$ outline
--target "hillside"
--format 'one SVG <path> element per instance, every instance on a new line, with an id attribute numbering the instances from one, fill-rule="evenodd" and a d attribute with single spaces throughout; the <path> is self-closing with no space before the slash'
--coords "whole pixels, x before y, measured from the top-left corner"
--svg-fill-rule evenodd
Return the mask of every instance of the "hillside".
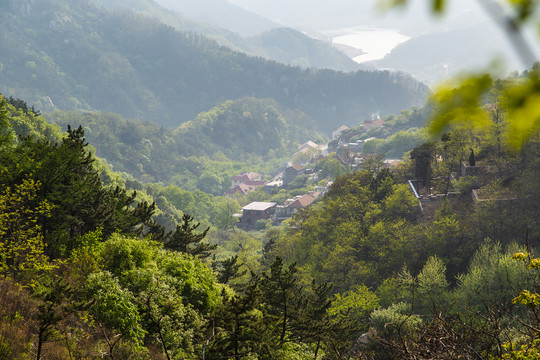
<path id="1" fill-rule="evenodd" d="M 308 140 L 323 139 L 320 134 L 300 126 L 300 124 L 310 124 L 311 120 L 304 114 L 281 108 L 272 100 L 260 100 L 252 98 L 244 98 L 226 102 L 209 111 L 200 114 L 194 119 L 171 131 L 152 123 L 125 119 L 115 114 L 84 113 L 80 114 L 56 111 L 47 115 L 47 119 L 66 129 L 67 125 L 76 126 L 83 125 L 87 139 L 97 148 L 97 155 L 107 160 L 116 171 L 124 172 L 142 182 L 154 181 L 174 184 L 189 190 L 196 190 L 198 180 L 203 173 L 208 172 L 220 178 L 219 184 L 215 184 L 211 192 L 220 194 L 230 186 L 230 177 L 248 165 L 264 173 L 272 171 L 297 149 L 300 144 Z"/>
<path id="2" fill-rule="evenodd" d="M 291 28 L 282 28 L 281 25 L 261 20 L 256 16 L 224 2 L 218 2 L 218 7 L 210 1 L 203 4 L 197 3 L 197 14 L 192 14 L 195 10 L 190 2 L 172 2 L 160 1 L 165 7 L 152 0 L 127 1 L 123 0 L 92 0 L 92 2 L 108 9 L 128 9 L 143 15 L 148 15 L 180 31 L 189 31 L 202 34 L 214 40 L 219 44 L 250 55 L 257 56 L 295 66 L 325 68 L 341 71 L 367 70 L 372 68 L 356 63 L 346 55 L 332 46 L 329 41 L 317 40 Z M 232 7 L 227 13 L 234 13 L 229 15 L 229 21 L 233 26 L 221 25 L 220 20 L 225 18 L 222 9 Z M 203 7 L 206 14 L 214 14 L 211 18 L 196 16 L 202 12 Z M 249 29 L 243 32 L 238 26 Z"/>
<path id="3" fill-rule="evenodd" d="M 240 34 L 244 36 L 252 36 L 279 26 L 278 24 L 244 9 L 225 0 L 199 0 L 195 2 L 191 0 L 156 0 L 157 3 L 165 7 L 179 12 L 190 18 L 200 22 L 220 27 Z"/>
<path id="4" fill-rule="evenodd" d="M 296 214 L 289 222 L 250 233 L 223 223 L 241 206 L 236 200 L 182 191 L 174 187 L 125 181 L 155 199 L 155 205 L 120 187 L 92 154 L 82 129 L 71 129 L 63 135 L 23 101 L 9 98 L 9 105 L 0 96 L 0 226 L 2 245 L 0 260 L 0 346 L 2 358 L 15 360 L 35 351 L 36 358 L 110 358 L 128 360 L 243 357 L 262 359 L 318 359 L 320 354 L 330 360 L 353 359 L 394 360 L 426 358 L 427 353 L 438 359 L 477 359 L 480 352 L 493 359 L 538 358 L 537 327 L 538 268 L 540 261 L 536 256 L 540 231 L 538 224 L 540 143 L 537 129 L 519 152 L 506 146 L 508 127 L 495 106 L 489 107 L 488 125 L 474 130 L 467 123 L 453 129 L 438 141 L 415 147 L 412 161 L 406 161 L 397 169 L 356 171 L 337 178 L 318 202 Z M 171 137 L 202 136 L 218 141 L 222 125 L 238 130 L 255 125 L 250 119 L 264 122 L 264 128 L 286 129 L 287 122 L 272 114 L 270 102 L 247 99 L 226 103 L 171 132 Z M 155 125 L 133 124 L 121 130 L 123 140 Z M 156 204 L 174 211 L 175 217 L 164 218 L 171 226 L 158 220 Z M 421 199 L 416 198 L 406 180 L 415 178 L 427 185 L 420 187 Z M 201 217 L 219 224 L 219 230 L 208 230 L 197 222 Z M 102 127 L 118 133 L 124 120 L 117 118 Z M 77 122 L 79 116 L 91 118 L 96 114 L 63 113 L 66 119 Z M 421 118 L 404 115 L 392 123 L 397 129 L 407 117 L 413 122 Z M 460 177 L 450 182 L 456 191 L 449 192 L 447 176 L 460 173 Z M 468 166 L 460 165 L 473 147 L 477 156 L 469 155 Z"/>
<path id="5" fill-rule="evenodd" d="M 9 1 L 2 4 L 0 28 L 2 43 L 0 83 L 0 91 L 26 99 L 29 103 L 47 112 L 54 108 L 67 109 L 92 109 L 117 112 L 126 117 L 143 119 L 167 127 L 175 127 L 226 100 L 249 96 L 261 98 L 273 98 L 282 105 L 303 111 L 315 120 L 319 128 L 328 131 L 342 124 L 355 123 L 375 112 L 383 114 L 393 113 L 424 102 L 427 87 L 406 75 L 386 72 L 366 72 L 344 73 L 327 70 L 306 70 L 248 56 L 223 47 L 203 36 L 178 31 L 155 20 L 126 11 L 112 12 L 97 8 L 84 0 L 73 4 L 58 0 L 46 0 L 38 3 Z"/>
<path id="6" fill-rule="evenodd" d="M 329 69 L 345 71 L 364 70 L 371 68 L 355 62 L 342 52 L 333 47 L 329 42 L 313 39 L 296 30 L 289 28 L 275 28 L 252 37 L 245 40 L 246 45 L 239 49 L 250 54 L 262 56 L 265 58 L 288 64 L 307 68 L 312 67 L 323 69 Z"/>

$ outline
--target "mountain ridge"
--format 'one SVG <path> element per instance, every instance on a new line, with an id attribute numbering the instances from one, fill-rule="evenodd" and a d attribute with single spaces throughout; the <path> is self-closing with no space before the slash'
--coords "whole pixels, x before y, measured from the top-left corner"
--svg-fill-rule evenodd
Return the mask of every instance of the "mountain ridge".
<path id="1" fill-rule="evenodd" d="M 51 103 L 61 109 L 97 110 L 120 113 L 123 117 L 147 120 L 166 127 L 174 127 L 227 100 L 250 96 L 260 98 L 273 98 L 284 106 L 305 112 L 315 120 L 319 129 L 329 131 L 343 124 L 355 124 L 377 112 L 381 114 L 396 113 L 405 108 L 423 104 L 428 90 L 426 86 L 401 73 L 360 71 L 349 73 L 326 70 L 304 69 L 245 55 L 222 46 L 202 35 L 179 31 L 156 20 L 128 11 L 109 12 L 84 1 L 74 4 L 60 0 L 45 0 L 38 3 L 28 0 L 13 9 L 10 2 L 0 16 L 1 21 L 2 45 L 7 51 L 1 53 L 0 91 L 21 98 L 45 112 L 52 110 Z"/>
<path id="2" fill-rule="evenodd" d="M 343 52 L 332 46 L 329 40 L 325 41 L 314 38 L 292 28 L 285 28 L 281 25 L 272 23 L 264 27 L 258 27 L 256 31 L 236 32 L 230 27 L 218 27 L 215 21 L 192 18 L 182 12 L 189 2 L 183 2 L 167 9 L 154 0 L 140 0 L 133 2 L 125 0 L 92 0 L 93 3 L 110 10 L 127 9 L 135 11 L 143 15 L 149 15 L 168 25 L 172 26 L 180 31 L 189 31 L 202 34 L 214 40 L 221 45 L 253 56 L 257 56 L 295 66 L 325 68 L 341 71 L 370 70 L 370 67 L 355 62 Z M 244 23 L 246 19 L 237 14 L 235 23 Z M 215 9 L 211 9 L 213 14 L 220 13 Z"/>

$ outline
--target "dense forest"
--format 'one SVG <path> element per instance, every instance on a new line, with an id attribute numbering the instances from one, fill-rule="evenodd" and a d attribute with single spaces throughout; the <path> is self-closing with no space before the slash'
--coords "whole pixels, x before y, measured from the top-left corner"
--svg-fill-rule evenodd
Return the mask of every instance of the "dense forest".
<path id="1" fill-rule="evenodd" d="M 539 351 L 536 339 L 537 313 L 538 260 L 533 255 L 540 239 L 538 224 L 540 133 L 531 134 L 517 152 L 510 142 L 512 136 L 503 105 L 496 101 L 486 106 L 490 123 L 480 129 L 467 122 L 445 133 L 438 141 L 421 143 L 394 169 L 365 165 L 336 179 L 323 199 L 278 227 L 269 225 L 257 232 L 236 231 L 227 220 L 235 201 L 218 203 L 211 195 L 192 204 L 193 213 L 173 207 L 166 199 L 195 193 L 157 184 L 139 184 L 140 193 L 125 189 L 136 182 L 123 179 L 93 154 L 82 127 L 68 127 L 64 133 L 20 99 L 2 99 L 1 178 L 1 300 L 0 359 L 93 359 L 105 356 L 112 359 L 258 358 L 263 359 L 410 359 L 425 358 L 456 359 L 535 358 Z M 255 117 L 260 107 L 271 107 L 277 112 L 264 118 L 271 127 L 288 124 L 273 103 L 248 99 L 227 103 L 172 132 L 169 136 L 206 136 L 205 141 L 228 148 L 199 127 L 214 128 L 219 117 L 227 124 L 227 111 L 250 110 Z M 373 131 L 397 133 L 424 120 L 424 108 L 384 119 L 385 126 Z M 79 121 L 85 114 L 57 113 L 58 119 Z M 355 127 L 342 136 L 370 135 Z M 226 210 L 216 217 L 208 218 L 211 207 Z M 210 227 L 200 223 L 204 216 L 216 224 Z M 121 118 L 101 115 L 122 126 Z M 284 143 L 269 144 L 279 150 Z M 160 131 L 151 125 L 146 131 Z"/>
<path id="2" fill-rule="evenodd" d="M 203 35 L 179 31 L 154 19 L 125 10 L 107 11 L 85 1 L 75 3 L 57 0 L 38 1 L 5 1 L 1 3 L 0 24 L 3 50 L 0 54 L 0 92 L 24 99 L 43 111 L 50 111 L 54 108 L 95 110 L 116 112 L 128 118 L 136 118 L 154 122 L 165 127 L 176 127 L 227 100 L 245 97 L 273 98 L 282 106 L 303 111 L 314 119 L 320 130 L 329 131 L 343 124 L 354 124 L 371 117 L 371 113 L 391 114 L 414 105 L 422 105 L 428 90 L 426 86 L 402 73 L 361 71 L 346 73 L 322 69 L 304 69 L 245 55 L 221 46 Z"/>
<path id="3" fill-rule="evenodd" d="M 250 55 L 257 56 L 295 66 L 333 69 L 341 71 L 369 70 L 371 67 L 356 63 L 346 55 L 332 46 L 329 40 L 324 41 L 312 38 L 297 30 L 289 28 L 284 28 L 277 24 L 261 18 L 252 13 L 247 13 L 227 2 L 217 1 L 200 1 L 195 5 L 189 1 L 185 3 L 160 1 L 161 4 L 178 11 L 165 9 L 156 2 L 149 0 L 132 1 L 120 0 L 92 0 L 92 2 L 108 9 L 130 9 L 138 13 L 157 18 L 164 23 L 179 30 L 203 34 L 214 40 L 219 44 Z M 225 22 L 219 27 L 207 24 L 221 20 Z M 212 15 L 217 13 L 220 15 L 219 19 Z"/>
<path id="4" fill-rule="evenodd" d="M 213 109 L 200 114 L 193 120 L 185 123 L 173 130 L 169 130 L 152 123 L 124 119 L 115 114 L 83 113 L 63 112 L 57 111 L 47 115 L 48 119 L 65 129 L 68 124 L 82 125 L 85 130 L 87 139 L 96 147 L 98 155 L 113 165 L 115 170 L 129 174 L 141 182 L 159 182 L 176 185 L 188 190 L 194 190 L 198 188 L 196 184 L 206 172 L 220 178 L 208 193 L 223 194 L 230 184 L 230 178 L 250 166 L 261 173 L 268 174 L 287 161 L 286 157 L 293 153 L 301 143 L 311 140 L 322 142 L 326 136 L 312 130 L 315 126 L 310 118 L 304 114 L 282 108 L 273 100 L 260 100 L 252 98 L 245 98 L 232 101 L 227 101 Z"/>

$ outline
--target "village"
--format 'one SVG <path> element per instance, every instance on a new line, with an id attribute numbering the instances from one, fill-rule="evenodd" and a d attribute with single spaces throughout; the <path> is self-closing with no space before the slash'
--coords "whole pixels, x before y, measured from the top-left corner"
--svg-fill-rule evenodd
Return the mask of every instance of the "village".
<path id="1" fill-rule="evenodd" d="M 299 176 L 306 176 L 308 182 L 316 185 L 312 186 L 312 190 L 306 193 L 294 196 L 281 203 L 271 202 L 254 201 L 244 206 L 240 212 L 233 215 L 237 220 L 236 226 L 245 230 L 254 230 L 258 221 L 265 220 L 277 225 L 290 218 L 297 212 L 310 206 L 324 195 L 333 181 L 334 174 L 329 178 L 327 173 L 315 169 L 316 165 L 332 154 L 336 157 L 340 165 L 354 171 L 360 168 L 360 164 L 364 161 L 378 164 L 373 166 L 382 168 L 396 166 L 400 160 L 384 160 L 383 155 L 365 154 L 361 151 L 365 143 L 375 139 L 374 137 L 349 142 L 351 136 L 346 133 L 350 128 L 344 125 L 332 132 L 332 140 L 327 144 L 317 144 L 312 141 L 308 141 L 301 145 L 291 158 L 286 167 L 269 181 L 264 181 L 261 174 L 254 172 L 244 172 L 232 177 L 231 186 L 223 195 L 231 197 L 248 194 L 263 186 L 266 193 L 274 194 L 283 189 L 287 189 Z M 379 127 L 383 124 L 382 120 L 364 122 L 364 128 Z"/>
<path id="2" fill-rule="evenodd" d="M 283 189 L 287 189 L 299 176 L 305 176 L 310 184 L 314 184 L 308 192 L 291 197 L 280 203 L 275 202 L 253 201 L 243 207 L 241 212 L 233 215 L 237 219 L 236 227 L 246 230 L 256 230 L 258 221 L 265 221 L 277 225 L 290 218 L 300 210 L 310 206 L 322 198 L 332 184 L 336 174 L 329 176 L 320 169 L 316 170 L 318 164 L 333 155 L 341 166 L 352 172 L 361 169 L 366 169 L 376 173 L 382 169 L 397 167 L 402 160 L 396 159 L 385 159 L 384 155 L 371 153 L 364 150 L 364 145 L 377 138 L 354 139 L 353 134 L 348 127 L 344 125 L 332 132 L 332 140 L 327 144 L 319 145 L 312 141 L 302 144 L 291 158 L 286 167 L 269 181 L 264 181 L 261 174 L 253 172 L 245 172 L 232 177 L 231 188 L 225 192 L 225 196 L 246 195 L 263 186 L 266 193 L 274 194 Z M 496 195 L 489 193 L 482 187 L 490 182 L 500 171 L 490 164 L 476 162 L 472 151 L 469 160 L 461 160 L 458 171 L 451 171 L 443 176 L 434 177 L 431 168 L 422 170 L 418 168 L 424 166 L 421 161 L 416 161 L 415 177 L 408 180 L 411 193 L 418 200 L 418 211 L 427 218 L 432 218 L 441 205 L 443 200 L 461 195 L 468 195 L 473 205 L 488 201 L 507 202 L 516 200 L 516 196 L 507 190 Z M 364 121 L 363 128 L 370 129 L 383 126 L 382 120 Z M 422 156 L 411 152 L 411 158 Z M 422 177 L 419 173 L 425 173 Z"/>

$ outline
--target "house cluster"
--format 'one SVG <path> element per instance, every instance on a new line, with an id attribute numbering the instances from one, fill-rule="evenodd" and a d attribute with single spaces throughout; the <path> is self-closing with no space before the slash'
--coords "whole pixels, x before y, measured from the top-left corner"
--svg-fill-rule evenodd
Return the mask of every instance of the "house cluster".
<path id="1" fill-rule="evenodd" d="M 283 221 L 293 216 L 296 212 L 309 206 L 320 197 L 321 191 L 315 191 L 304 195 L 295 196 L 294 198 L 288 199 L 281 205 L 273 202 L 253 202 L 243 207 L 241 213 L 235 215 L 239 220 L 236 226 L 245 229 L 254 229 L 258 220 L 271 220 L 275 225 L 279 225 Z"/>
<path id="2" fill-rule="evenodd" d="M 372 137 L 361 139 L 353 139 L 359 134 L 355 131 L 349 131 L 351 129 L 344 125 L 332 132 L 332 146 L 330 150 L 340 155 L 338 158 L 342 164 L 350 166 L 353 171 L 359 168 L 359 165 L 367 158 L 377 157 L 373 154 L 367 154 L 366 157 L 364 146 L 369 142 L 378 138 Z M 367 120 L 362 124 L 363 130 L 368 130 L 384 126 L 384 120 L 377 117 L 375 117 L 371 120 Z M 394 167 L 400 160 L 385 160 L 382 165 L 382 167 Z"/>
<path id="3" fill-rule="evenodd" d="M 307 168 L 302 164 L 315 163 L 325 158 L 329 154 L 328 145 L 319 145 L 310 140 L 299 147 L 296 153 L 292 155 L 291 160 L 286 168 L 269 182 L 262 181 L 262 175 L 254 172 L 246 172 L 232 177 L 230 189 L 226 191 L 225 196 L 244 195 L 264 186 L 266 192 L 275 193 L 292 183 L 298 176 L 309 174 L 316 176 L 311 169 Z M 271 220 L 275 225 L 293 216 L 296 212 L 309 206 L 321 196 L 327 189 L 323 187 L 316 187 L 315 191 L 289 199 L 281 204 L 270 202 L 253 202 L 243 207 L 242 212 L 234 215 L 239 219 L 237 226 L 246 229 L 254 229 L 258 220 Z M 346 126 L 341 126 L 332 133 L 332 140 L 338 140 L 338 147 L 347 148 L 354 153 L 360 153 L 364 144 L 374 138 L 359 140 L 349 143 L 349 139 L 341 134 L 350 129 Z M 366 126 L 382 126 L 382 120 L 372 120 Z M 353 161 L 358 161 L 356 156 Z M 347 165 L 355 165 L 351 163 Z"/>
<path id="4" fill-rule="evenodd" d="M 232 177 L 231 188 L 225 192 L 225 196 L 245 195 L 255 190 L 260 187 L 264 187 L 266 192 L 276 192 L 285 187 L 293 181 L 299 176 L 304 174 L 308 171 L 302 164 L 295 164 L 287 167 L 285 170 L 270 181 L 266 182 L 262 180 L 262 176 L 259 174 L 254 172 L 244 173 Z"/>
<path id="5" fill-rule="evenodd" d="M 308 141 L 300 146 L 297 152 L 292 156 L 291 161 L 285 169 L 270 181 L 266 182 L 262 180 L 262 175 L 255 172 L 245 172 L 232 177 L 231 182 L 231 188 L 225 192 L 225 196 L 245 195 L 255 190 L 260 187 L 264 186 L 267 192 L 276 192 L 285 187 L 293 181 L 299 176 L 310 172 L 310 169 L 306 169 L 301 163 L 309 163 L 323 159 L 328 154 L 327 145 L 321 145 Z"/>

